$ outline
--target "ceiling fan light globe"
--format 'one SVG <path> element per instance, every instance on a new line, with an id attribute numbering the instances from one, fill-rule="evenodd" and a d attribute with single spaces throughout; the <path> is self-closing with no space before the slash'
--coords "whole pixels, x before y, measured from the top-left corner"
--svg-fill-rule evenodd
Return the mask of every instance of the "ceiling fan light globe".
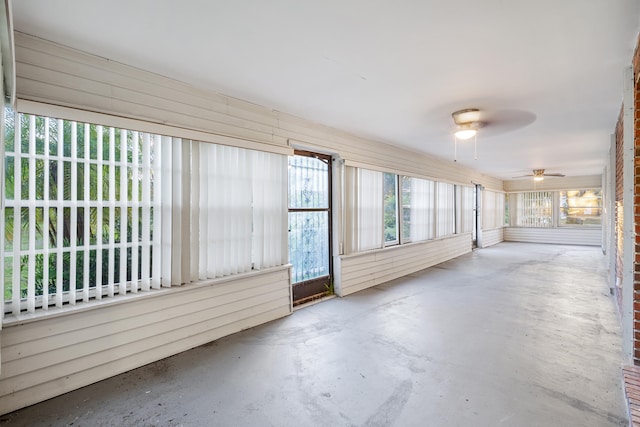
<path id="1" fill-rule="evenodd" d="M 463 140 L 467 140 L 475 136 L 477 132 L 477 130 L 473 129 L 460 129 L 462 130 L 457 130 L 455 133 L 456 138 Z"/>
<path id="2" fill-rule="evenodd" d="M 534 176 L 533 179 L 535 181 L 542 181 L 544 180 L 544 176 L 540 176 L 541 175 L 537 176 Z"/>

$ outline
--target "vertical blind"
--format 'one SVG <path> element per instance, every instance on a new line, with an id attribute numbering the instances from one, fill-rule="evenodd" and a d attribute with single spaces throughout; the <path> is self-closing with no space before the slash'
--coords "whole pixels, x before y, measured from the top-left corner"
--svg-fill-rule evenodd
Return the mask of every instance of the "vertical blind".
<path id="1" fill-rule="evenodd" d="M 3 313 L 17 313 L 106 297 L 230 275 L 287 263 L 286 156 L 64 120 L 23 114 L 9 114 L 6 121 L 5 200 L 4 272 Z"/>
<path id="2" fill-rule="evenodd" d="M 435 212 L 434 208 L 435 204 L 435 182 L 428 180 L 417 178 L 408 178 L 409 181 L 410 207 L 408 214 L 409 228 L 409 240 L 414 242 L 433 239 L 434 235 L 434 220 Z"/>
<path id="3" fill-rule="evenodd" d="M 160 199 L 151 195 L 151 182 L 161 163 L 150 136 L 136 132 L 37 116 L 10 114 L 5 122 L 6 130 L 5 212 L 4 267 L 5 279 L 3 296 L 6 300 L 4 311 L 14 313 L 62 305 L 158 287 L 160 283 L 151 268 L 152 240 L 151 219 Z"/>
<path id="4" fill-rule="evenodd" d="M 418 178 L 402 176 L 401 183 L 399 227 L 402 231 L 400 243 L 425 241 L 438 237 L 452 236 L 457 233 L 470 233 L 473 229 L 475 203 L 473 188 Z M 354 167 L 346 166 L 345 171 L 345 250 L 347 254 L 382 248 L 384 244 L 383 237 L 384 224 L 387 212 L 383 212 L 384 206 L 383 173 Z"/>
<path id="5" fill-rule="evenodd" d="M 454 184 L 438 182 L 436 188 L 437 199 L 436 208 L 436 219 L 437 223 L 436 230 L 436 237 L 442 237 L 452 235 L 455 233 L 455 188 Z"/>
<path id="6" fill-rule="evenodd" d="M 179 285 L 200 280 L 212 279 L 285 264 L 287 260 L 286 232 L 287 228 L 287 157 L 281 155 L 176 138 L 162 137 L 163 145 L 164 172 L 162 178 L 163 196 L 162 263 L 162 281 L 165 286 Z"/>
<path id="7" fill-rule="evenodd" d="M 512 201 L 511 206 L 515 206 L 515 226 L 541 228 L 553 226 L 553 200 L 554 192 L 548 191 L 540 191 L 538 192 L 531 192 L 510 194 L 510 200 Z"/>
<path id="8" fill-rule="evenodd" d="M 485 230 L 493 229 L 503 227 L 505 223 L 505 194 L 488 190 L 483 190 L 482 195 L 482 225 Z"/>
<path id="9" fill-rule="evenodd" d="M 345 206 L 347 213 L 347 227 L 348 233 L 346 237 L 345 246 L 347 253 L 351 253 L 382 248 L 384 243 L 383 198 L 383 173 L 381 172 L 347 166 L 345 173 L 346 194 L 345 201 Z"/>
<path id="10" fill-rule="evenodd" d="M 473 196 L 473 188 L 464 186 L 456 186 L 456 233 L 470 233 L 473 229 L 473 215 L 475 207 L 475 202 Z"/>

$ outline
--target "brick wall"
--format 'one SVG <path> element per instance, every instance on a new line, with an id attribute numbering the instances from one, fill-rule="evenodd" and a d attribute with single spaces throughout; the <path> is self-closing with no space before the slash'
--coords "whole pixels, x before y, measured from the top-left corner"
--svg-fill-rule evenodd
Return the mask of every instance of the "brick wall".
<path id="1" fill-rule="evenodd" d="M 616 277 L 616 281 L 615 285 L 617 291 L 616 296 L 618 300 L 619 307 L 622 307 L 622 296 L 621 287 L 622 283 L 623 249 L 623 109 L 621 108 L 618 118 L 615 130 L 615 198 L 615 237 L 616 263 L 615 267 Z"/>
<path id="2" fill-rule="evenodd" d="M 632 66 L 634 73 L 634 110 L 633 114 L 634 128 L 633 136 L 634 140 L 634 214 L 633 213 L 635 246 L 634 255 L 634 290 L 633 294 L 634 326 L 633 342 L 634 356 L 634 363 L 640 366 L 640 48 L 640 37 L 633 58 Z"/>

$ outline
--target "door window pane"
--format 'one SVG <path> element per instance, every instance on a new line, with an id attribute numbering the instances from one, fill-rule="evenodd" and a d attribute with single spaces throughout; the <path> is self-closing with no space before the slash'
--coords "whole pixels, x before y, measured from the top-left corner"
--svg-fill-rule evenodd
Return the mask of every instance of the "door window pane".
<path id="1" fill-rule="evenodd" d="M 328 163 L 317 158 L 297 155 L 289 157 L 288 165 L 289 185 L 289 207 L 294 209 L 307 208 L 329 208 L 328 171 Z"/>
<path id="2" fill-rule="evenodd" d="M 315 278 L 329 275 L 329 240 L 328 219 L 329 211 L 319 212 L 289 212 L 289 244 L 290 262 L 292 266 L 291 274 L 293 284 Z"/>

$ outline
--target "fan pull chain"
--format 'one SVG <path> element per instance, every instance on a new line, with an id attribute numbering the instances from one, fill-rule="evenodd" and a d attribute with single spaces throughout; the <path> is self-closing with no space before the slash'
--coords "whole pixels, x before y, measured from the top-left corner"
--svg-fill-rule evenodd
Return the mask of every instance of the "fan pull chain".
<path id="1" fill-rule="evenodd" d="M 457 138 L 454 133 L 454 162 L 457 162 Z"/>

